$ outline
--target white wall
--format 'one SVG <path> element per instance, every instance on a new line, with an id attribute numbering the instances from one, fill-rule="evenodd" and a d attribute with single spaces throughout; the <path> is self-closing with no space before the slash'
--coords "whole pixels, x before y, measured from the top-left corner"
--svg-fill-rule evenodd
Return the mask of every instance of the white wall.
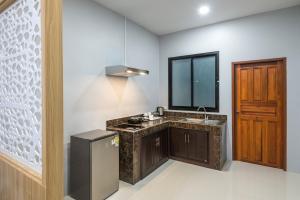
<path id="1" fill-rule="evenodd" d="M 299 125 L 300 101 L 299 77 L 300 71 L 300 7 L 293 7 L 295 8 L 286 9 L 244 18 L 222 23 L 162 36 L 160 40 L 160 104 L 168 106 L 168 84 L 167 80 L 168 74 L 168 57 L 215 51 L 220 51 L 220 113 L 228 115 L 229 132 L 228 145 L 228 155 L 230 159 L 232 152 L 231 123 L 231 62 L 238 61 L 270 58 L 283 57 L 287 57 L 288 61 L 287 72 L 288 102 L 287 100 L 288 124 L 288 170 L 300 173 L 300 147 L 299 143 L 300 139 Z"/>
<path id="2" fill-rule="evenodd" d="M 64 0 L 63 24 L 64 26 L 63 40 L 64 44 L 64 110 L 65 142 L 66 146 L 65 151 L 68 151 L 68 146 L 70 135 L 99 128 L 105 130 L 105 120 L 142 113 L 148 111 L 154 110 L 158 104 L 159 78 L 159 41 L 158 37 L 130 21 L 127 24 L 127 64 L 140 67 L 144 67 L 150 71 L 150 75 L 131 78 L 112 78 L 104 76 L 105 66 L 120 64 L 124 63 L 124 18 L 121 16 L 89 0 Z M 65 175 L 67 175 L 68 157 L 66 157 L 65 170 Z M 65 179 L 67 183 L 67 176 Z"/>

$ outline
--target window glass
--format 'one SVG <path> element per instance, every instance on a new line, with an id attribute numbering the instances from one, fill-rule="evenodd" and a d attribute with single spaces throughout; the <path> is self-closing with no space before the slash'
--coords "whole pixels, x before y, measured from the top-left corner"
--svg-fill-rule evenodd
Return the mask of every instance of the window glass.
<path id="1" fill-rule="evenodd" d="M 197 110 L 198 106 L 204 107 L 211 112 L 219 112 L 219 52 L 212 52 L 214 53 L 209 53 L 169 58 L 169 109 L 182 110 Z"/>
<path id="2" fill-rule="evenodd" d="M 216 63 L 215 56 L 209 56 L 211 57 L 207 57 L 197 58 L 193 59 L 193 89 L 194 93 L 193 97 L 194 101 L 194 106 L 216 107 L 215 100 L 215 87 L 216 89 L 215 81 L 216 77 L 215 76 L 216 72 L 215 71 L 215 65 Z"/>
<path id="3" fill-rule="evenodd" d="M 173 92 L 172 105 L 177 106 L 191 106 L 191 59 L 184 59 L 182 60 L 174 60 L 172 64 L 172 74 Z"/>

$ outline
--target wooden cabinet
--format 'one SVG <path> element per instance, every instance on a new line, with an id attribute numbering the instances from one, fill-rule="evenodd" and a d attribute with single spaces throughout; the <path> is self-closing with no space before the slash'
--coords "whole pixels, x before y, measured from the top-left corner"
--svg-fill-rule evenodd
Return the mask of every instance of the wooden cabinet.
<path id="1" fill-rule="evenodd" d="M 183 159 L 190 160 L 194 162 L 204 163 L 208 163 L 209 157 L 209 132 L 205 131 L 197 130 L 192 130 L 176 128 L 171 128 L 170 131 L 170 156 Z"/>
<path id="2" fill-rule="evenodd" d="M 186 157 L 186 148 L 187 130 L 183 129 L 175 128 L 171 128 L 170 131 L 170 155 L 177 157 L 184 158 Z"/>
<path id="3" fill-rule="evenodd" d="M 163 163 L 168 160 L 168 129 L 166 129 L 146 136 L 142 138 L 141 147 L 141 177 L 143 178 L 153 171 Z"/>
<path id="4" fill-rule="evenodd" d="M 208 161 L 208 156 L 209 148 L 208 150 L 209 144 L 208 142 L 209 140 L 208 136 L 208 132 L 201 131 L 195 130 L 189 130 L 187 136 L 187 158 L 193 160 L 204 163 L 207 163 Z"/>

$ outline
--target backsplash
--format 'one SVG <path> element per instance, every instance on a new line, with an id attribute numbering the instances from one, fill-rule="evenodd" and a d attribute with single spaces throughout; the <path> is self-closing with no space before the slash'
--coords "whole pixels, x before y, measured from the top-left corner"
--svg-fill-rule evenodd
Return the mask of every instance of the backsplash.
<path id="1" fill-rule="evenodd" d="M 186 118 L 184 117 L 195 118 L 204 118 L 204 114 L 202 112 L 196 113 L 198 112 L 193 112 L 177 111 L 172 111 L 168 110 L 164 112 L 164 115 L 167 117 L 181 117 Z M 207 113 L 207 115 L 209 119 L 218 120 L 227 121 L 227 115 L 223 115 Z"/>

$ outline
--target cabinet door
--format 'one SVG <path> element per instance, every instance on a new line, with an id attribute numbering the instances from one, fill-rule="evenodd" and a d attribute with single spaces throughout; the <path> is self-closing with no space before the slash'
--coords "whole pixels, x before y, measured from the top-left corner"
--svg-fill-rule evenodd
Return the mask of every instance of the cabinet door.
<path id="1" fill-rule="evenodd" d="M 155 139 L 156 146 L 157 148 L 157 152 L 158 162 L 159 162 L 163 160 L 168 157 L 168 129 L 166 129 L 164 130 L 159 132 Z"/>
<path id="2" fill-rule="evenodd" d="M 142 177 L 144 177 L 150 173 L 158 167 L 162 161 L 168 157 L 168 129 L 146 136 L 142 138 L 141 157 L 141 173 Z"/>
<path id="3" fill-rule="evenodd" d="M 191 160 L 197 161 L 202 163 L 206 163 L 208 162 L 209 146 L 209 133 L 205 131 L 191 130 L 189 130 L 187 140 L 187 158 Z"/>
<path id="4" fill-rule="evenodd" d="M 154 161 L 155 147 L 155 141 L 153 135 L 149 135 L 142 138 L 141 156 L 141 169 L 142 177 L 144 177 L 149 173 L 151 172 L 153 166 L 155 161 Z"/>
<path id="5" fill-rule="evenodd" d="M 171 128 L 170 131 L 170 155 L 176 157 L 186 158 L 187 154 L 186 149 L 187 131 L 188 130 L 176 128 Z"/>

